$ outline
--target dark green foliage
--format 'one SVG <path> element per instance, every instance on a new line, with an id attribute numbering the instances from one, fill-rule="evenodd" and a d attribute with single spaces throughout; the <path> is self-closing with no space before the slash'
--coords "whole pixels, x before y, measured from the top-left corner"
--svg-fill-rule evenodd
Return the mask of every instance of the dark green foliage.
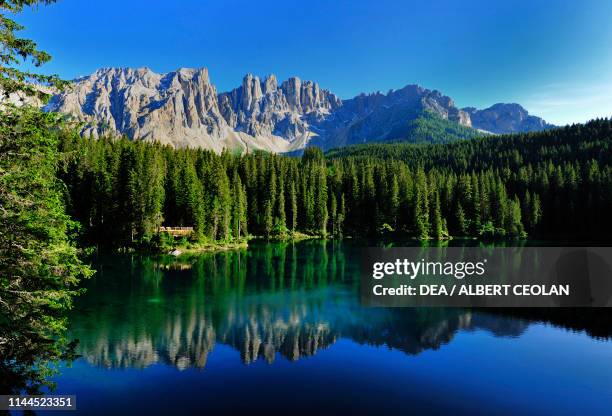
<path id="1" fill-rule="evenodd" d="M 36 392 L 39 386 L 46 383 L 51 368 L 48 363 L 64 357 L 67 350 L 64 312 L 71 307 L 73 296 L 78 293 L 77 286 L 80 277 L 87 276 L 92 272 L 80 262 L 70 236 L 78 226 L 64 212 L 64 186 L 56 177 L 56 166 L 61 155 L 57 152 L 59 119 L 56 115 L 43 113 L 34 109 L 6 109 L 0 112 L 0 389 L 5 393 L 15 393 L 23 389 L 29 392 Z"/>
<path id="2" fill-rule="evenodd" d="M 480 138 L 443 145 L 412 145 L 406 144 L 362 145 L 332 150 L 326 155 L 333 160 L 351 160 L 353 164 L 404 163 L 410 166 L 418 166 L 443 178 L 441 188 L 452 192 L 447 201 L 446 192 L 441 192 L 443 216 L 448 219 L 450 235 L 517 236 L 524 235 L 575 238 L 605 238 L 611 227 L 607 212 L 611 207 L 612 122 L 604 119 L 544 132 Z M 415 216 L 416 235 L 424 235 L 424 228 Z M 422 216 L 423 210 L 415 203 L 415 215 Z M 422 201 L 417 188 L 415 201 Z"/>
<path id="3" fill-rule="evenodd" d="M 470 139 L 483 135 L 478 130 L 460 125 L 458 123 L 444 119 L 430 111 L 423 111 L 419 116 L 412 120 L 408 121 L 405 125 L 396 127 L 389 135 L 388 141 L 399 141 L 413 143 L 424 143 L 437 144 L 448 143 L 462 139 Z"/>
<path id="4" fill-rule="evenodd" d="M 450 236 L 470 236 L 486 238 L 549 237 L 578 238 L 604 238 L 612 228 L 607 213 L 612 207 L 612 183 L 610 143 L 612 139 L 611 121 L 597 120 L 585 125 L 517 136 L 495 136 L 443 145 L 396 144 L 361 146 L 333 151 L 326 156 L 317 148 L 308 148 L 300 159 L 258 152 L 242 156 L 191 149 L 174 150 L 159 145 L 121 140 L 96 140 L 66 137 L 63 150 L 75 156 L 65 167 L 63 176 L 70 189 L 72 212 L 84 225 L 90 240 L 109 245 L 130 245 L 150 238 L 159 225 L 195 226 L 198 238 L 227 241 L 246 236 L 247 225 L 250 233 L 271 238 L 285 238 L 296 232 L 325 236 L 357 236 L 395 233 L 420 238 L 446 239 Z M 145 155 L 151 164 L 141 164 L 141 155 Z M 107 226 L 106 218 L 112 218 L 112 226 Z"/>
<path id="5" fill-rule="evenodd" d="M 49 379 L 58 360 L 72 358 L 75 345 L 67 342 L 65 312 L 71 307 L 73 297 L 79 292 L 77 288 L 80 278 L 89 276 L 92 272 L 79 258 L 72 237 L 78 226 L 66 214 L 64 208 L 65 186 L 57 177 L 57 165 L 62 156 L 58 149 L 58 136 L 64 129 L 59 117 L 26 106 L 20 109 L 7 105 L 0 107 L 0 390 L 2 394 L 39 393 L 42 386 L 53 386 Z M 23 27 L 7 17 L 5 13 L 18 13 L 26 6 L 53 3 L 53 0 L 0 0 L 0 94 L 18 93 L 43 99 L 47 96 L 31 83 L 39 83 L 60 87 L 64 84 L 55 77 L 31 73 L 16 68 L 20 63 L 27 62 L 37 67 L 50 60 L 50 56 L 37 48 L 35 42 L 15 36 Z M 100 188 L 111 188 L 106 176 L 91 182 Z"/>

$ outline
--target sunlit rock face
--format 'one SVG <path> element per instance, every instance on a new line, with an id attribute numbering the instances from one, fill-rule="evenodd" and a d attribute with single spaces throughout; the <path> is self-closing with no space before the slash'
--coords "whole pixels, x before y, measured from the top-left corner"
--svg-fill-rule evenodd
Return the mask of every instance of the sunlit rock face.
<path id="1" fill-rule="evenodd" d="M 207 69 L 182 69 L 166 74 L 157 74 L 146 68 L 135 69 L 123 68 L 107 68 L 96 71 L 93 75 L 76 80 L 71 88 L 60 95 L 53 96 L 46 109 L 66 113 L 88 123 L 81 133 L 95 137 L 107 134 L 124 134 L 131 138 L 159 142 L 177 147 L 189 146 L 207 148 L 219 151 L 225 147 L 235 147 L 237 137 L 226 134 L 227 126 L 219 111 L 215 87 L 210 83 Z"/>
<path id="2" fill-rule="evenodd" d="M 326 148 L 376 141 L 404 139 L 406 123 L 417 118 L 426 111 L 457 124 L 495 133 L 508 133 L 548 128 L 550 125 L 514 104 L 498 104 L 484 111 L 472 108 L 458 109 L 452 99 L 437 91 L 411 85 L 386 93 L 361 94 L 353 98 L 344 100 L 313 82 L 294 77 L 281 82 L 272 74 L 262 79 L 249 73 L 245 76 L 240 86 L 228 92 L 219 93 L 211 81 L 207 69 L 183 69 L 159 75 L 147 68 L 103 68 L 88 76 L 77 79 L 69 89 L 53 97 L 45 109 L 66 113 L 85 123 L 82 134 L 95 137 L 120 134 L 136 140 L 155 141 L 177 147 L 194 147 L 210 149 L 219 152 L 225 149 L 240 151 L 266 150 L 273 152 L 286 152 L 298 150 L 313 144 Z"/>
<path id="3" fill-rule="evenodd" d="M 341 100 L 313 82 L 292 78 L 279 85 L 272 74 L 263 81 L 252 75 L 245 76 L 242 86 L 228 93 L 218 94 L 216 89 L 210 81 L 207 69 L 190 69 L 184 68 L 165 74 L 158 74 L 147 68 L 103 68 L 88 76 L 75 80 L 72 88 L 52 98 L 45 109 L 69 114 L 87 123 L 81 134 L 97 137 L 107 134 L 123 134 L 133 139 L 159 142 L 176 147 L 194 147 L 210 149 L 219 152 L 224 149 L 247 151 L 261 149 L 276 152 L 284 152 L 304 147 L 312 133 L 305 117 L 317 120 L 341 104 Z"/>
<path id="4" fill-rule="evenodd" d="M 515 103 L 511 104 L 498 103 L 488 108 L 481 110 L 476 109 L 472 107 L 464 108 L 463 111 L 469 115 L 473 127 L 482 130 L 497 134 L 514 133 L 520 133 L 545 130 L 556 127 L 538 117 L 531 115 L 520 105 Z"/>

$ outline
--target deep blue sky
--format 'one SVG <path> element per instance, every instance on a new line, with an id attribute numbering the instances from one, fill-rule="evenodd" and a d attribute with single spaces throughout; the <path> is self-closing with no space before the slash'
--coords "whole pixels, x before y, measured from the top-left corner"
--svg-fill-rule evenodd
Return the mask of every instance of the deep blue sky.
<path id="1" fill-rule="evenodd" d="M 595 116 L 612 116 L 612 0 L 458 1 L 454 0 L 394 1 L 381 0 L 325 1 L 298 1 L 106 0 L 102 2 L 83 0 L 60 0 L 57 4 L 24 13 L 16 20 L 27 26 L 26 35 L 33 38 L 55 58 L 44 69 L 70 79 L 107 66 L 136 67 L 147 66 L 160 73 L 183 67 L 208 67 L 211 79 L 220 92 L 239 86 L 244 73 L 250 72 L 261 76 L 274 72 L 281 80 L 293 75 L 313 80 L 345 99 L 362 92 L 384 91 L 412 83 L 439 90 L 452 97 L 459 106 L 485 107 L 497 102 L 520 102 L 531 112 L 555 123 L 581 122 Z"/>

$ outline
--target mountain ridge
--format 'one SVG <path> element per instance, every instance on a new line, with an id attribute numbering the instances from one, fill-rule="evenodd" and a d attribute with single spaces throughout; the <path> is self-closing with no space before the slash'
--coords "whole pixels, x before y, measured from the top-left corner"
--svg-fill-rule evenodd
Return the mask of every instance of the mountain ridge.
<path id="1" fill-rule="evenodd" d="M 241 85 L 229 91 L 218 93 L 205 68 L 183 68 L 160 75 L 147 68 L 100 68 L 89 76 L 77 78 L 70 89 L 52 97 L 45 109 L 69 114 L 86 124 L 80 133 L 97 137 L 108 134 L 123 134 L 133 139 L 159 142 L 177 147 L 201 147 L 219 152 L 225 149 L 248 151 L 260 149 L 279 153 L 298 150 L 310 145 L 317 145 L 325 149 L 359 143 L 404 140 L 428 141 L 427 137 L 411 137 L 413 122 L 427 117 L 428 113 L 459 126 L 497 133 L 507 133 L 542 130 L 553 126 L 530 114 L 518 104 L 497 104 L 481 111 L 472 107 L 458 108 L 451 98 L 437 91 L 411 84 L 385 94 L 378 92 L 358 95 L 344 100 L 315 82 L 292 77 L 280 83 L 274 74 L 261 78 L 249 73 L 244 77 Z M 463 138 L 465 134 L 455 137 L 450 129 L 448 140 Z"/>

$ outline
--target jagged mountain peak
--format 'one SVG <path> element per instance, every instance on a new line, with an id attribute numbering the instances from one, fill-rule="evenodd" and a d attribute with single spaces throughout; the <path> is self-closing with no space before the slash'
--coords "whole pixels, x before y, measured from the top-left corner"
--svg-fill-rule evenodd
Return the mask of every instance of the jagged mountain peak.
<path id="1" fill-rule="evenodd" d="M 275 75 L 271 74 L 262 79 L 252 74 L 247 74 L 244 78 L 241 86 L 230 91 L 219 95 L 219 105 L 221 113 L 230 127 L 236 130 L 255 137 L 264 136 L 274 136 L 281 137 L 287 140 L 291 148 L 303 147 L 311 136 L 311 122 L 322 118 L 336 108 L 342 105 L 342 101 L 332 93 L 327 90 L 320 88 L 318 84 L 312 81 L 303 81 L 297 77 L 291 77 L 279 83 Z"/>
<path id="2" fill-rule="evenodd" d="M 260 77 L 251 73 L 246 74 L 237 88 L 219 94 L 210 79 L 207 68 L 181 68 L 161 75 L 148 68 L 101 68 L 92 74 L 75 80 L 72 88 L 52 98 L 46 109 L 67 113 L 87 123 L 82 134 L 97 136 L 105 134 L 125 134 L 131 138 L 166 143 L 178 147 L 202 147 L 220 151 L 225 148 L 244 150 L 264 149 L 274 152 L 286 152 L 314 144 L 327 148 L 362 142 L 407 139 L 410 131 L 406 126 L 426 112 L 460 126 L 471 127 L 496 133 L 503 133 L 550 128 L 549 124 L 538 118 L 530 115 L 519 104 L 497 104 L 483 111 L 469 107 L 459 110 L 451 98 L 438 91 L 411 84 L 383 93 L 360 94 L 353 98 L 343 100 L 315 82 L 294 76 L 281 81 L 273 74 Z"/>

